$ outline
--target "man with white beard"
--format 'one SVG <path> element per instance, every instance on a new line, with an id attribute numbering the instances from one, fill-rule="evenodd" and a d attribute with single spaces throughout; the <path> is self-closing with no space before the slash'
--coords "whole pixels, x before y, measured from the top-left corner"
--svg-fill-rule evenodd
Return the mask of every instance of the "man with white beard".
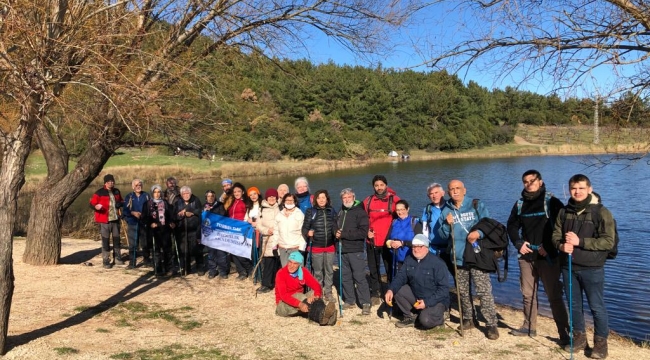
<path id="1" fill-rule="evenodd" d="M 370 299 L 370 292 L 366 278 L 365 269 L 367 265 L 364 256 L 365 239 L 369 228 L 369 222 L 367 214 L 363 208 L 361 202 L 355 199 L 355 194 L 352 189 L 346 188 L 341 191 L 342 207 L 337 216 L 335 237 L 340 242 L 339 249 L 341 252 L 341 260 L 340 269 L 342 278 L 343 296 L 344 304 L 342 309 L 351 309 L 356 307 L 355 286 L 356 284 L 356 296 L 362 306 L 362 315 L 370 315 L 371 306 Z"/>

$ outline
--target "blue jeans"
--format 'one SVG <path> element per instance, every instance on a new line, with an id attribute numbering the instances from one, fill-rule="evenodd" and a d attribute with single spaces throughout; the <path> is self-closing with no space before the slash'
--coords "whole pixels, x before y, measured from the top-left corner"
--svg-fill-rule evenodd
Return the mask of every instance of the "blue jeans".
<path id="1" fill-rule="evenodd" d="M 569 288 L 569 273 L 567 268 L 562 269 L 563 280 L 568 301 L 568 294 L 572 293 L 572 304 L 568 305 L 573 307 L 572 311 L 573 331 L 585 333 L 585 323 L 583 305 L 583 291 L 586 296 L 592 315 L 594 323 L 594 332 L 596 336 L 607 338 L 609 333 L 607 311 L 604 302 L 604 267 L 595 268 L 576 270 L 572 271 L 571 278 L 572 286 Z"/>

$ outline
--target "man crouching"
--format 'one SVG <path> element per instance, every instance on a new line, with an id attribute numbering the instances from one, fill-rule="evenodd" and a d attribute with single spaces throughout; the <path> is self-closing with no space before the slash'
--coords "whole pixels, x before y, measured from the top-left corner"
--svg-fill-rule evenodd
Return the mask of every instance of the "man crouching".
<path id="1" fill-rule="evenodd" d="M 289 255 L 287 265 L 278 271 L 276 275 L 276 284 L 275 288 L 276 302 L 276 315 L 286 317 L 300 315 L 306 315 L 310 321 L 314 321 L 322 325 L 335 325 L 337 318 L 336 305 L 333 301 L 327 304 L 321 299 L 322 289 L 319 283 L 307 269 L 303 268 L 304 258 L 302 254 L 298 251 L 294 251 Z M 305 294 L 304 289 L 305 286 L 310 288 L 310 291 Z"/>
<path id="2" fill-rule="evenodd" d="M 429 240 L 427 236 L 420 234 L 416 234 L 412 242 L 412 251 L 406 258 L 402 266 L 391 283 L 389 289 L 385 295 L 386 303 L 391 307 L 394 296 L 397 305 L 404 315 L 403 320 L 395 324 L 400 328 L 415 326 L 417 318 L 421 329 L 430 329 L 444 324 L 444 314 L 449 306 L 449 284 L 447 268 L 443 260 L 429 252 Z"/>

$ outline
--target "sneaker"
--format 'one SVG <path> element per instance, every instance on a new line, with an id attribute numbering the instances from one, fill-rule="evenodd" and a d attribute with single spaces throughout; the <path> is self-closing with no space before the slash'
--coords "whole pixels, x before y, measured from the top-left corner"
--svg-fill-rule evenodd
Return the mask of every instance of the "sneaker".
<path id="1" fill-rule="evenodd" d="M 496 340 L 499 338 L 499 334 L 497 326 L 488 326 L 487 331 L 487 338 L 491 340 Z"/>
<path id="2" fill-rule="evenodd" d="M 103 268 L 106 269 L 111 269 L 112 267 L 113 266 L 109 263 L 110 264 L 103 264 Z"/>
<path id="3" fill-rule="evenodd" d="M 336 315 L 336 304 L 333 302 L 329 302 L 326 306 L 323 313 L 320 323 L 320 325 L 328 325 L 329 322 L 331 317 Z"/>
<path id="4" fill-rule="evenodd" d="M 414 327 L 416 319 L 412 317 L 404 317 L 404 319 L 394 324 L 398 328 Z"/>
<path id="5" fill-rule="evenodd" d="M 462 328 L 463 330 L 467 330 L 472 328 L 474 327 L 474 323 L 472 319 L 463 319 L 462 322 Z M 461 327 L 460 324 L 458 328 L 460 331 Z"/>
<path id="6" fill-rule="evenodd" d="M 525 336 L 536 337 L 537 335 L 536 330 L 531 330 L 527 328 L 522 327 L 518 329 L 514 329 L 510 331 L 509 332 L 510 335 L 522 337 Z"/>
<path id="7" fill-rule="evenodd" d="M 270 292 L 272 289 L 266 286 L 260 286 L 256 291 L 256 292 L 261 294 Z"/>
<path id="8" fill-rule="evenodd" d="M 237 278 L 237 280 L 241 281 L 245 281 L 247 278 L 247 276 L 245 275 L 239 275 Z"/>
<path id="9" fill-rule="evenodd" d="M 381 305 L 382 301 L 381 297 L 371 297 L 371 304 L 375 306 Z"/>
<path id="10" fill-rule="evenodd" d="M 362 309 L 362 315 L 370 315 L 371 305 L 372 304 L 365 303 L 367 304 L 363 304 Z"/>
<path id="11" fill-rule="evenodd" d="M 352 303 L 344 303 L 342 307 L 344 311 L 345 310 L 349 310 L 357 308 L 356 304 Z"/>

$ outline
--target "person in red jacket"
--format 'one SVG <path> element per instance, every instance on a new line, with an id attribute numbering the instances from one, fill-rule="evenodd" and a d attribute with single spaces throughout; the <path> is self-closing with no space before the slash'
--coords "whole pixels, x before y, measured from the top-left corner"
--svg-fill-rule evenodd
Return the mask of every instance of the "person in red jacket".
<path id="1" fill-rule="evenodd" d="M 120 190 L 114 187 L 115 181 L 113 175 L 108 174 L 104 176 L 104 186 L 96 191 L 91 198 L 90 205 L 94 211 L 95 222 L 99 224 L 102 243 L 102 253 L 103 267 L 109 270 L 112 266 L 110 259 L 110 238 L 112 234 L 113 244 L 114 263 L 117 265 L 125 264 L 121 259 L 120 242 L 120 225 L 119 221 L 121 215 L 119 210 L 123 204 L 123 199 L 121 195 Z"/>
<path id="2" fill-rule="evenodd" d="M 275 295 L 276 307 L 276 315 L 283 317 L 287 317 L 299 315 L 307 315 L 310 319 L 318 322 L 322 325 L 332 325 L 336 323 L 336 302 L 329 302 L 326 306 L 321 298 L 322 294 L 322 289 L 318 281 L 307 269 L 303 267 L 304 259 L 303 255 L 298 251 L 294 251 L 289 255 L 287 265 L 278 271 L 276 275 Z M 304 286 L 310 288 L 310 291 L 304 294 Z"/>
<path id="3" fill-rule="evenodd" d="M 367 236 L 366 246 L 368 266 L 370 273 L 370 279 L 369 283 L 372 305 L 381 305 L 382 289 L 380 270 L 380 262 L 383 259 L 385 269 L 390 269 L 392 265 L 392 254 L 389 248 L 385 247 L 385 243 L 391 223 L 395 216 L 395 205 L 400 199 L 390 187 L 389 189 L 386 177 L 382 175 L 374 175 L 372 182 L 374 190 L 374 194 L 367 197 L 362 204 L 369 217 L 369 230 Z M 392 276 L 391 272 L 387 272 L 388 283 L 392 282 Z"/>

